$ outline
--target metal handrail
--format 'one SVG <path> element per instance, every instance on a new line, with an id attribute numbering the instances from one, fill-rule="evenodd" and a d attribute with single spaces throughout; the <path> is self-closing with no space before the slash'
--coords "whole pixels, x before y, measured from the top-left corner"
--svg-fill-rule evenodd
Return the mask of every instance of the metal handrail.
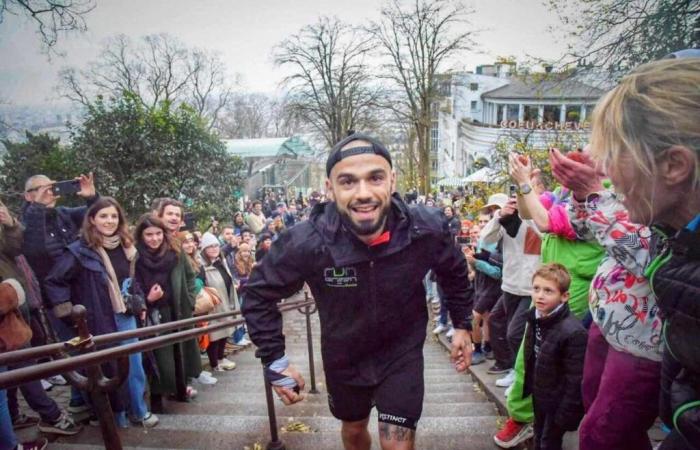
<path id="1" fill-rule="evenodd" d="M 208 321 L 222 319 L 236 316 L 241 314 L 239 310 L 225 312 L 198 316 L 192 318 L 139 328 L 132 330 L 117 332 L 95 336 L 92 339 L 95 345 L 100 346 L 117 343 L 132 338 L 140 338 L 153 336 L 161 333 Z M 42 358 L 59 356 L 67 350 L 69 350 L 64 342 L 58 342 L 41 346 L 18 350 L 6 353 L 0 354 L 0 366 L 6 366 L 15 363 L 30 360 L 34 360 Z M 304 301 L 281 303 L 279 308 L 288 308 L 283 311 L 291 310 L 296 304 L 296 307 L 302 307 L 307 300 Z"/>
<path id="2" fill-rule="evenodd" d="M 46 357 L 55 358 L 47 362 L 0 373 L 0 389 L 7 389 L 28 382 L 60 374 L 64 375 L 72 385 L 89 392 L 99 421 L 104 444 L 107 450 L 122 450 L 121 442 L 106 393 L 117 388 L 126 379 L 129 369 L 128 355 L 175 344 L 175 358 L 179 359 L 178 343 L 218 330 L 245 323 L 245 319 L 232 317 L 241 314 L 239 310 L 201 316 L 133 330 L 112 333 L 93 337 L 89 332 L 86 319 L 86 309 L 81 305 L 75 305 L 72 314 L 79 336 L 74 340 L 0 354 L 0 365 Z M 312 339 L 309 316 L 315 312 L 310 307 L 316 303 L 306 290 L 304 301 L 281 303 L 277 305 L 280 313 L 295 310 L 306 313 L 307 338 L 309 342 L 309 358 L 311 374 L 311 393 L 316 393 L 315 382 Z M 274 403 L 272 399 L 272 388 L 263 368 L 263 378 L 267 401 L 268 416 L 271 429 L 271 440 L 266 447 L 272 450 L 285 450 L 284 443 L 278 438 Z M 134 343 L 113 346 L 96 351 L 98 345 L 116 344 L 130 338 L 140 338 L 214 320 L 230 318 L 234 319 L 148 338 Z M 100 365 L 110 361 L 117 361 L 117 374 L 110 378 L 104 376 Z M 81 354 L 70 356 L 65 352 L 77 349 Z M 77 369 L 85 369 L 87 377 L 78 373 Z M 184 374 L 176 374 L 176 379 L 184 378 Z"/>

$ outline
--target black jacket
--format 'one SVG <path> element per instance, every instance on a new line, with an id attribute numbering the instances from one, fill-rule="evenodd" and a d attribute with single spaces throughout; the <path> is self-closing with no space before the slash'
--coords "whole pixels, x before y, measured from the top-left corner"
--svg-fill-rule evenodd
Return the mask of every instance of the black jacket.
<path id="1" fill-rule="evenodd" d="M 314 208 L 308 221 L 300 223 L 281 234 L 259 266 L 254 267 L 248 283 L 243 310 L 250 337 L 258 347 L 257 354 L 265 364 L 281 357 L 285 349 L 281 316 L 276 307 L 277 300 L 290 296 L 301 289 L 304 282 L 308 284 L 317 303 L 321 324 L 322 352 L 326 376 L 341 377 L 349 384 L 372 385 L 379 382 L 395 362 L 410 352 L 421 351 L 425 338 L 428 317 L 422 281 L 430 268 L 437 272 L 455 328 L 470 329 L 473 291 L 468 281 L 466 259 L 453 243 L 445 221 L 438 210 L 407 206 L 398 196 L 393 195 L 387 228 L 391 234 L 390 242 L 369 247 L 344 227 L 334 203 L 319 204 Z"/>
<path id="2" fill-rule="evenodd" d="M 663 333 L 664 355 L 661 384 L 660 407 L 660 418 L 669 426 L 674 426 L 695 449 L 700 449 L 700 406 L 696 405 L 700 397 L 700 348 L 697 344 L 700 340 L 700 230 L 691 231 L 686 229 L 679 232 L 658 225 L 654 230 L 651 246 L 651 255 L 652 261 L 646 274 L 657 298 L 657 303 L 664 319 Z"/>
<path id="3" fill-rule="evenodd" d="M 63 255 L 68 245 L 76 241 L 87 210 L 96 200 L 99 196 L 95 196 L 87 200 L 87 205 L 80 207 L 59 207 L 49 208 L 42 204 L 36 203 L 27 203 L 23 206 L 21 221 L 25 228 L 25 236 L 22 253 L 26 258 L 43 288 L 43 282 L 57 259 Z"/>
<path id="4" fill-rule="evenodd" d="M 587 339 L 587 332 L 579 320 L 570 314 L 568 304 L 564 304 L 561 308 L 548 317 L 535 319 L 535 308 L 529 310 L 527 316 L 528 324 L 525 335 L 524 351 L 525 369 L 523 396 L 533 395 L 535 407 L 554 416 L 554 420 L 557 425 L 568 431 L 576 430 L 584 414 L 581 389 L 584 361 Z M 536 358 L 534 349 L 536 320 L 542 333 L 542 343 Z"/>

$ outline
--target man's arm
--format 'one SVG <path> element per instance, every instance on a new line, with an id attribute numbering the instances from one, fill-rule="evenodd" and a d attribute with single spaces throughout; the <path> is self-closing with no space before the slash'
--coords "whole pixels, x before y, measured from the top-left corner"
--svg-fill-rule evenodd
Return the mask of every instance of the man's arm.
<path id="1" fill-rule="evenodd" d="M 267 255 L 254 267 L 247 284 L 245 298 L 242 311 L 245 318 L 250 338 L 258 348 L 255 355 L 260 358 L 264 364 L 269 364 L 283 357 L 285 352 L 284 336 L 282 332 L 282 317 L 277 307 L 277 302 L 292 295 L 303 287 L 304 279 L 303 268 L 308 267 L 309 261 L 305 259 L 298 246 L 301 242 L 294 242 L 293 233 L 285 232 L 273 244 Z"/>
<path id="2" fill-rule="evenodd" d="M 487 244 L 496 244 L 501 239 L 503 234 L 503 230 L 499 221 L 500 215 L 499 211 L 496 211 L 493 218 L 485 225 L 481 232 L 481 237 L 483 242 Z"/>

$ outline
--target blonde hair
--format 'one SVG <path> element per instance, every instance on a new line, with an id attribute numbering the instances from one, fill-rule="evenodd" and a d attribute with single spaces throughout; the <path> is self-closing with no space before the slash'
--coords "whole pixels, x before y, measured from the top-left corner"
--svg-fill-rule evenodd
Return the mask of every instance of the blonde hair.
<path id="1" fill-rule="evenodd" d="M 549 263 L 541 266 L 535 271 L 532 277 L 532 282 L 537 277 L 556 283 L 561 294 L 568 292 L 571 281 L 571 277 L 565 266 L 557 263 Z"/>
<path id="2" fill-rule="evenodd" d="M 657 160 L 665 150 L 673 146 L 681 146 L 689 149 L 695 153 L 695 168 L 690 188 L 696 191 L 700 186 L 700 58 L 678 58 L 658 61 L 642 65 L 623 78 L 619 85 L 605 95 L 599 102 L 594 111 L 592 123 L 591 150 L 593 156 L 603 162 L 605 167 L 621 167 L 620 158 L 624 155 L 629 155 L 642 176 L 637 177 L 639 183 L 645 183 L 656 178 Z M 651 212 L 652 199 L 647 199 L 648 206 Z"/>

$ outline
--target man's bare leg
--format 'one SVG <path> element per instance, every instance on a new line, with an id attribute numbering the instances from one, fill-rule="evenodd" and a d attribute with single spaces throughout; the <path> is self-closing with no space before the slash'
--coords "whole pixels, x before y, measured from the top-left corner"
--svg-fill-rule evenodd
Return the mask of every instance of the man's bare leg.
<path id="1" fill-rule="evenodd" d="M 383 422 L 379 422 L 379 432 L 380 442 L 382 450 L 414 450 L 415 446 L 415 430 Z"/>
<path id="2" fill-rule="evenodd" d="M 369 418 L 363 420 L 354 422 L 342 421 L 341 435 L 345 450 L 370 450 L 371 444 L 371 437 L 367 428 L 368 426 Z"/>

